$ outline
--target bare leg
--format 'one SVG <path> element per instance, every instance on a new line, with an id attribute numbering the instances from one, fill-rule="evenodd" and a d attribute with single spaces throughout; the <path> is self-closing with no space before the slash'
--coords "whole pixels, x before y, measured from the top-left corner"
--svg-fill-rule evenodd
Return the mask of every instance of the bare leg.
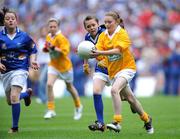
<path id="1" fill-rule="evenodd" d="M 66 82 L 67 89 L 70 93 L 72 96 L 74 101 L 75 100 L 79 98 L 79 96 L 77 90 L 72 83 L 68 83 Z"/>
<path id="2" fill-rule="evenodd" d="M 112 87 L 111 92 L 113 102 L 113 106 L 115 115 L 119 115 L 121 114 L 121 110 L 122 108 L 121 109 L 122 103 L 121 99 L 119 93 L 120 91 L 121 93 L 121 90 L 125 87 L 127 83 L 126 79 L 125 79 L 121 77 L 120 77 L 116 79 Z"/>
<path id="3" fill-rule="evenodd" d="M 53 87 L 55 82 L 57 78 L 57 75 L 52 74 L 48 74 L 47 88 L 48 92 L 47 90 L 48 94 L 48 101 L 54 101 Z"/>
<path id="4" fill-rule="evenodd" d="M 122 95 L 123 93 L 123 95 L 127 100 L 128 102 L 135 111 L 140 115 L 142 115 L 144 112 L 143 108 L 141 104 L 133 94 L 133 93 L 129 85 L 126 86 L 126 88 L 125 86 L 121 92 Z"/>

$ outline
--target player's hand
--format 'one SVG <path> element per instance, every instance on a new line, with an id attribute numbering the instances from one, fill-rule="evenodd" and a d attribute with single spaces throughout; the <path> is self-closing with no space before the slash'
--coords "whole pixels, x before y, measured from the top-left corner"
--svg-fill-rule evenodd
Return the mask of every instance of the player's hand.
<path id="1" fill-rule="evenodd" d="M 85 74 L 89 75 L 90 73 L 90 71 L 89 64 L 83 64 L 83 70 Z"/>
<path id="2" fill-rule="evenodd" d="M 100 51 L 96 49 L 92 49 L 90 54 L 90 58 L 95 58 L 100 55 L 101 55 L 101 51 Z"/>
<path id="3" fill-rule="evenodd" d="M 31 61 L 31 68 L 34 70 L 38 70 L 40 68 L 39 64 L 35 61 Z"/>
<path id="4" fill-rule="evenodd" d="M 42 51 L 46 53 L 49 52 L 49 49 L 46 47 L 45 47 L 41 50 L 44 50 Z"/>
<path id="5" fill-rule="evenodd" d="M 98 66 L 102 67 L 106 67 L 106 61 L 104 59 L 102 60 L 97 63 L 98 65 Z"/>
<path id="6" fill-rule="evenodd" d="M 46 52 L 53 51 L 55 48 L 52 44 L 46 41 L 43 49 L 43 52 Z"/>
<path id="7" fill-rule="evenodd" d="M 49 52 L 49 44 L 46 40 L 43 50 L 42 48 L 43 52 L 47 52 L 45 53 Z"/>
<path id="8" fill-rule="evenodd" d="M 6 69 L 5 64 L 4 66 L 1 62 L 0 64 L 0 72 L 2 72 L 6 71 Z"/>

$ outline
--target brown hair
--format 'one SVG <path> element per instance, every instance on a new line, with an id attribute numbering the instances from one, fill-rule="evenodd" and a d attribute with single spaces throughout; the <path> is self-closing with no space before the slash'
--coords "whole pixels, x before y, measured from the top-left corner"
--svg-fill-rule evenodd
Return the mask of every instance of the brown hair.
<path id="1" fill-rule="evenodd" d="M 97 17 L 89 15 L 88 16 L 87 15 L 83 21 L 84 27 L 85 28 L 86 28 L 85 23 L 87 21 L 92 20 L 90 19 L 95 19 L 96 22 L 99 23 L 99 19 L 98 21 Z"/>
<path id="2" fill-rule="evenodd" d="M 14 14 L 16 19 L 17 19 L 17 15 L 15 11 L 9 10 L 8 8 L 4 7 L 3 7 L 0 12 L 0 26 L 4 26 L 4 18 L 7 13 L 13 13 Z"/>
<path id="3" fill-rule="evenodd" d="M 124 25 L 123 20 L 118 13 L 119 12 L 113 11 L 111 11 L 107 13 L 106 12 L 105 16 L 109 16 L 113 17 L 114 20 L 123 28 L 124 28 Z"/>

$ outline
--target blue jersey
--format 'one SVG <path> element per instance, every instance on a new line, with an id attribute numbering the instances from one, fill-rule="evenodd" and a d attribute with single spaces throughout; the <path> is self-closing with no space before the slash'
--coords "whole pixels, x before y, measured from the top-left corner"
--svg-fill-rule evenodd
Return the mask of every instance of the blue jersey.
<path id="1" fill-rule="evenodd" d="M 98 31 L 94 39 L 92 37 L 90 34 L 91 33 L 87 33 L 85 37 L 86 42 L 87 41 L 90 41 L 95 45 L 97 42 L 100 34 L 104 31 L 105 31 L 105 27 L 101 26 L 99 28 L 98 26 Z M 95 68 L 95 72 L 101 72 L 105 74 L 108 74 L 108 71 L 106 67 L 102 67 L 98 66 L 97 62 Z"/>
<path id="2" fill-rule="evenodd" d="M 4 66 L 5 64 L 6 69 L 5 73 L 10 71 L 13 70 L 19 69 L 28 70 L 29 66 L 29 61 L 31 53 L 32 54 L 37 53 L 37 51 L 36 46 L 34 42 L 28 34 L 20 30 L 18 29 L 20 28 L 16 28 L 16 33 L 14 37 L 12 38 L 8 36 L 6 28 L 4 26 L 4 28 L 0 33 L 0 56 L 1 62 Z"/>

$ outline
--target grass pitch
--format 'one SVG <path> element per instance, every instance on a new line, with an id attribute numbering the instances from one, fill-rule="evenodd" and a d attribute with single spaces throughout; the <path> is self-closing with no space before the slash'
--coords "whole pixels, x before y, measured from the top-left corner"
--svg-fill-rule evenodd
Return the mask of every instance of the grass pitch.
<path id="1" fill-rule="evenodd" d="M 21 103 L 21 113 L 19 125 L 21 131 L 17 134 L 8 134 L 7 132 L 11 125 L 11 108 L 6 103 L 5 98 L 0 98 L 0 139 L 64 139 L 118 139 L 116 138 L 125 139 L 180 139 L 180 97 L 170 97 L 156 96 L 149 98 L 139 98 L 145 110 L 152 116 L 153 120 L 153 125 L 156 132 L 152 135 L 148 135 L 143 128 L 143 122 L 139 118 L 138 114 L 132 114 L 128 105 L 127 102 L 123 102 L 123 110 L 122 114 L 123 116 L 122 131 L 119 133 L 114 133 L 116 132 L 106 130 L 105 132 L 93 132 L 89 130 L 87 126 L 92 123 L 96 119 L 93 105 L 93 98 L 82 98 L 82 102 L 84 106 L 84 111 L 82 119 L 78 121 L 74 121 L 73 118 L 74 106 L 71 97 L 65 97 L 60 99 L 56 99 L 56 108 L 57 116 L 50 120 L 44 120 L 43 118 L 46 108 L 46 106 L 42 104 L 37 104 L 34 99 L 30 107 L 25 107 L 23 100 Z M 111 98 L 103 98 L 104 104 L 104 119 L 106 123 L 111 122 L 113 114 L 112 103 Z"/>

